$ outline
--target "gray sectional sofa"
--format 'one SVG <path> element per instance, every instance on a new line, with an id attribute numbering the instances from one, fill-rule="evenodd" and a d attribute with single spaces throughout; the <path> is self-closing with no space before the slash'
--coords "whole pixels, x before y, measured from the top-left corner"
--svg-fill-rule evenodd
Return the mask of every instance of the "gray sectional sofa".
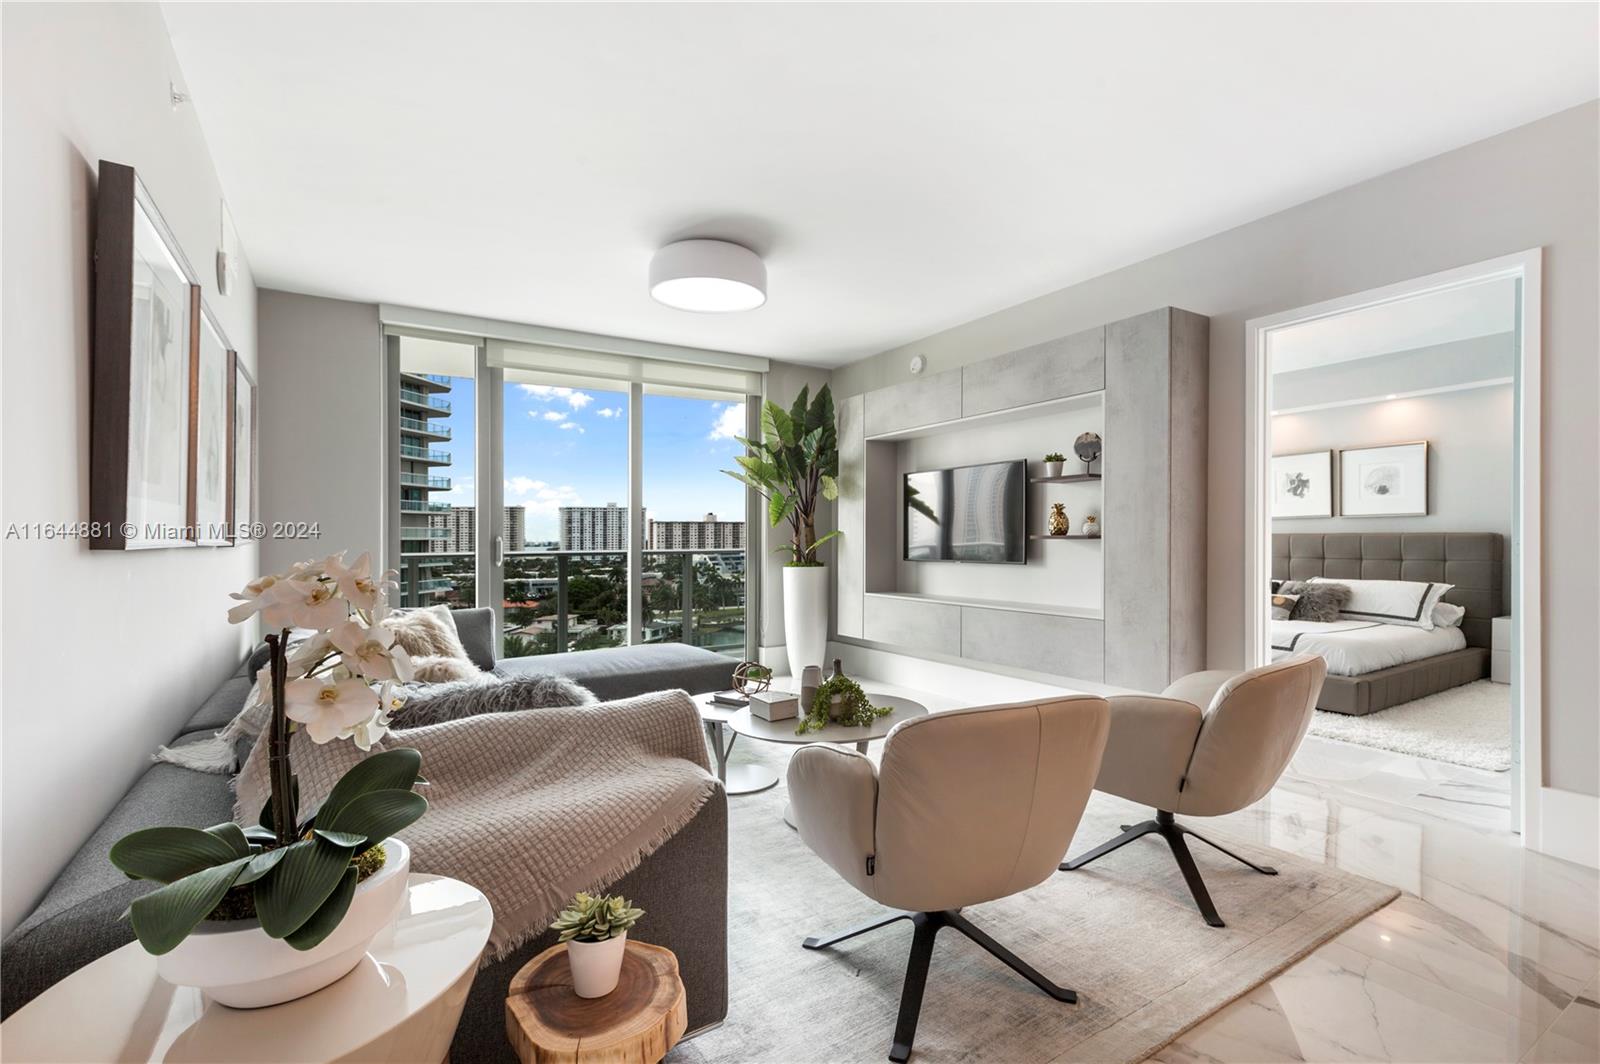
<path id="1" fill-rule="evenodd" d="M 152 886 L 126 879 L 106 858 L 112 843 L 131 831 L 164 823 L 205 827 L 231 818 L 233 799 L 228 777 L 155 762 L 149 767 L 67 865 L 36 908 L 0 944 L 0 1018 L 8 1015 L 78 968 L 133 940 L 129 925 L 118 918 L 132 900 Z M 613 886 L 649 912 L 649 940 L 674 950 L 686 987 L 690 1031 L 720 1022 L 727 1010 L 727 805 L 720 789 L 689 825 Z M 493 650 L 491 610 L 459 610 L 455 615 L 464 646 L 478 667 L 512 673 L 542 671 L 570 676 L 607 701 L 656 690 L 680 688 L 696 694 L 728 687 L 734 662 L 706 650 L 678 645 L 655 645 L 496 661 Z M 504 1032 L 504 997 L 511 978 L 528 959 L 555 942 L 549 932 L 479 972 L 449 1056 L 454 1063 L 515 1060 Z M 262 651 L 258 650 L 206 700 L 168 745 L 182 745 L 205 738 L 228 722 L 243 705 Z"/>

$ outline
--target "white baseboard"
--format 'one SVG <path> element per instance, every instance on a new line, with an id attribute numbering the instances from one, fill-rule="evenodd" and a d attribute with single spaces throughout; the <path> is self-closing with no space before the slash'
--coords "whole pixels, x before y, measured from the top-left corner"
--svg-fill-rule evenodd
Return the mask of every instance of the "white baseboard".
<path id="1" fill-rule="evenodd" d="M 1600 868 L 1600 797 L 1543 786 L 1540 791 L 1539 841 L 1533 848 L 1543 853 L 1591 868 Z"/>

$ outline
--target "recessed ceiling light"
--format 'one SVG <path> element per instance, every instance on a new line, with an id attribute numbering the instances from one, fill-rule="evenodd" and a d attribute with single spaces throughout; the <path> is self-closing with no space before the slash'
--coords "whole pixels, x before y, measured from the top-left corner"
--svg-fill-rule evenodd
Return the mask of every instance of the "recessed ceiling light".
<path id="1" fill-rule="evenodd" d="M 752 251 L 740 245 L 720 240 L 693 239 L 672 243 L 660 249 L 652 259 L 649 273 L 650 291 L 653 298 L 664 305 L 677 309 L 701 312 L 731 312 L 755 309 L 766 302 L 766 271 L 762 259 Z"/>

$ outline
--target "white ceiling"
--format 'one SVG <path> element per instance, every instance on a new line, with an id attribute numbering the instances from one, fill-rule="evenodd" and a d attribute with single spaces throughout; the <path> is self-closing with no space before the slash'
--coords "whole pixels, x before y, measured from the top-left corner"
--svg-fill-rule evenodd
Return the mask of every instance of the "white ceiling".
<path id="1" fill-rule="evenodd" d="M 1284 373 L 1477 338 L 1510 333 L 1516 327 L 1517 280 L 1506 278 L 1430 293 L 1350 311 L 1273 332 L 1269 340 L 1272 373 Z"/>
<path id="2" fill-rule="evenodd" d="M 263 286 L 834 365 L 900 344 L 1596 97 L 1597 5 L 626 5 L 166 4 L 165 15 L 248 257 Z M 692 235 L 740 240 L 767 257 L 770 301 L 758 311 L 728 316 L 692 315 L 655 305 L 646 292 L 647 260 L 660 244 Z"/>

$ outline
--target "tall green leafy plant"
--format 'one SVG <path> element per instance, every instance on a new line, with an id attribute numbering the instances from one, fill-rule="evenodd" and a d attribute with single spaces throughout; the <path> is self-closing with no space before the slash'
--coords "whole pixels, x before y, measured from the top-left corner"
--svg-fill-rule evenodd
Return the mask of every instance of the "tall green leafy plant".
<path id="1" fill-rule="evenodd" d="M 723 471 L 748 486 L 766 501 L 770 522 L 774 528 L 787 521 L 790 527 L 790 543 L 780 548 L 791 555 L 789 566 L 818 566 L 817 549 L 840 532 L 836 530 L 818 537 L 815 525 L 818 499 L 835 500 L 838 496 L 838 442 L 833 400 L 826 384 L 811 398 L 808 386 L 803 388 L 789 410 L 770 400 L 762 405 L 760 424 L 762 434 L 760 440 L 736 437 L 748 450 L 736 459 L 741 469 Z"/>

